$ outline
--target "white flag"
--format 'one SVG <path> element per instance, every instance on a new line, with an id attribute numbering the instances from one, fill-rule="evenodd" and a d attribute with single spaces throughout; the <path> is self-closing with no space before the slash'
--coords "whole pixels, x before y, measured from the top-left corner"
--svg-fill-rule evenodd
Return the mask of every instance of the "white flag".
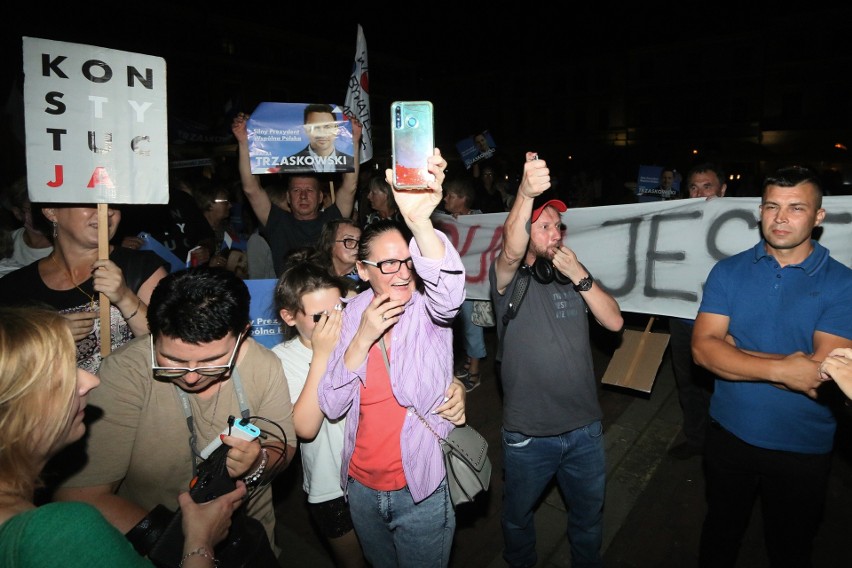
<path id="1" fill-rule="evenodd" d="M 361 25 L 359 23 L 358 27 L 356 51 L 352 72 L 348 84 L 343 110 L 346 115 L 355 118 L 361 122 L 362 128 L 360 164 L 372 159 L 373 154 L 372 133 L 372 126 L 370 116 L 368 61 L 367 46 Z"/>

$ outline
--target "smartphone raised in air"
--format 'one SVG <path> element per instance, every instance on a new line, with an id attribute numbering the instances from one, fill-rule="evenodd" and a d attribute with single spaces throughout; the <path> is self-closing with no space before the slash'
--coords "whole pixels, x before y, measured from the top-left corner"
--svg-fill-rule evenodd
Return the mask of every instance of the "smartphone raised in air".
<path id="1" fill-rule="evenodd" d="M 433 181 L 434 177 L 427 169 L 427 158 L 433 154 L 434 146 L 433 104 L 428 101 L 396 101 L 391 104 L 391 125 L 393 185 L 398 189 L 409 190 L 426 188 L 429 181 Z"/>

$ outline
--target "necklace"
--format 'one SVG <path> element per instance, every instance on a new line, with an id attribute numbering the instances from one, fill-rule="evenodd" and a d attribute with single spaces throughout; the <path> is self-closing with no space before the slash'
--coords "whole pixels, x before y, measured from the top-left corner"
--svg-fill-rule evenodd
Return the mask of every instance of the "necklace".
<path id="1" fill-rule="evenodd" d="M 201 414 L 204 418 L 204 419 L 208 424 L 213 425 L 215 421 L 215 417 L 217 412 L 220 395 L 222 388 L 221 382 L 217 383 L 218 389 L 216 393 L 214 402 L 213 411 L 209 419 L 202 413 Z M 200 409 L 200 403 L 199 406 Z"/>
<path id="2" fill-rule="evenodd" d="M 221 383 L 219 383 L 215 401 L 214 406 L 213 412 L 210 420 L 209 423 L 212 424 L 215 422 L 215 418 L 218 407 L 219 398 L 221 391 L 221 387 L 222 387 Z"/>
<path id="3" fill-rule="evenodd" d="M 74 287 L 90 300 L 90 307 L 93 311 L 95 308 L 95 300 L 94 296 L 89 294 L 78 286 L 74 280 L 70 270 L 67 268 L 67 264 L 64 268 L 55 258 L 55 253 L 51 253 L 50 257 L 57 266 L 65 269 L 66 274 Z"/>

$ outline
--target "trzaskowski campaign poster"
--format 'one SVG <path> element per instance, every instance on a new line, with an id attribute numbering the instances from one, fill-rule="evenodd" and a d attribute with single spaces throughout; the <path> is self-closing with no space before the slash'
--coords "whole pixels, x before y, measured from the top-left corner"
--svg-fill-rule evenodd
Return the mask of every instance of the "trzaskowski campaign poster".
<path id="1" fill-rule="evenodd" d="M 352 126 L 338 105 L 321 103 L 261 103 L 253 112 L 247 124 L 247 131 L 252 174 L 317 172 L 322 173 L 349 172 L 354 171 Z"/>

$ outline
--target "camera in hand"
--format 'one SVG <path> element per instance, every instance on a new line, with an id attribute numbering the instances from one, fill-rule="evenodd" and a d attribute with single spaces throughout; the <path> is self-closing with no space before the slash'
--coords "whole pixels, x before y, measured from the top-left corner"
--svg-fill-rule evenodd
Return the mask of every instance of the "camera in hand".
<path id="1" fill-rule="evenodd" d="M 190 484 L 190 495 L 196 503 L 208 502 L 235 489 L 236 485 L 235 480 L 229 476 L 226 465 L 227 454 L 230 447 L 222 444 L 205 460 L 197 467 L 197 474 Z"/>

